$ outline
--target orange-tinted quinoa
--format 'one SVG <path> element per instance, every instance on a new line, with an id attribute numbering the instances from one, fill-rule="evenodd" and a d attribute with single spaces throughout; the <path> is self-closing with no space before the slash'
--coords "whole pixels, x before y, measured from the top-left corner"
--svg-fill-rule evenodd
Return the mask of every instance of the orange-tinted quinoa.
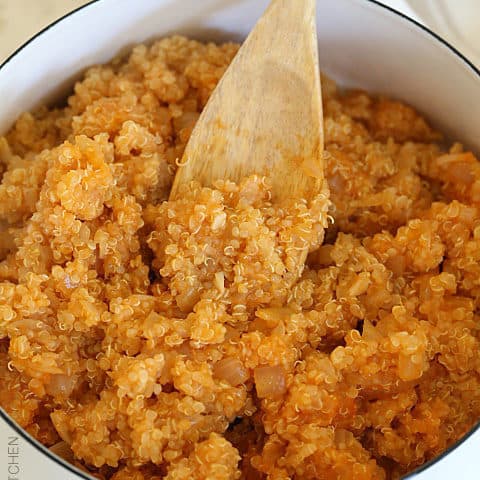
<path id="1" fill-rule="evenodd" d="M 89 69 L 65 107 L 22 115 L 0 145 L 0 404 L 27 432 L 97 477 L 116 480 L 171 479 L 393 479 L 434 457 L 466 433 L 480 416 L 480 210 L 480 162 L 457 144 L 446 150 L 441 137 L 409 106 L 361 92 L 340 93 L 329 79 L 323 79 L 326 145 L 325 158 L 331 205 L 325 192 L 312 202 L 297 199 L 283 206 L 269 203 L 268 179 L 253 177 L 238 185 L 220 181 L 214 190 L 190 185 L 177 201 L 166 201 L 178 161 L 201 109 L 239 47 L 206 45 L 175 36 L 148 46 L 137 46 L 127 60 Z M 300 279 L 296 280 L 298 258 L 306 248 L 311 251 Z M 332 218 L 322 243 L 328 213 Z"/>

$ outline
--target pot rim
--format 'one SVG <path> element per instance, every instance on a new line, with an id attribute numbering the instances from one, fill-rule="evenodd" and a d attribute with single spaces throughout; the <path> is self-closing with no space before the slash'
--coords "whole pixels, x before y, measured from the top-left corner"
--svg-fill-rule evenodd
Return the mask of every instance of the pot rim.
<path id="1" fill-rule="evenodd" d="M 456 48 L 447 41 L 441 36 L 433 31 L 431 29 L 405 14 L 376 0 L 367 0 L 371 5 L 388 11 L 399 17 L 400 21 L 408 23 L 422 30 L 435 40 L 445 47 L 457 57 L 461 59 L 465 66 L 476 74 L 480 81 L 480 69 Z M 94 478 L 53 453 L 19 426 L 0 406 L 0 418 L 4 421 L 24 439 L 41 453 L 48 457 L 59 466 L 71 472 L 81 479 L 88 480 L 94 480 Z M 104 0 L 90 0 L 89 2 L 65 14 L 42 29 L 21 45 L 0 64 L 0 75 L 3 68 L 8 64 L 23 50 L 41 36 L 59 23 L 80 11 L 86 9 Z M 426 470 L 431 466 L 439 462 L 469 439 L 475 433 L 480 430 L 480 418 L 475 426 L 465 435 L 438 456 L 426 462 L 405 476 L 404 475 L 403 480 L 412 479 Z"/>

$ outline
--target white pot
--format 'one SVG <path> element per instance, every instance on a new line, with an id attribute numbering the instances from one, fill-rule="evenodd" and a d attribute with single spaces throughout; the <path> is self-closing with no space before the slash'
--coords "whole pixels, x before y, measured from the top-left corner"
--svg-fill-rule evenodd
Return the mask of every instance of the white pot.
<path id="1" fill-rule="evenodd" d="M 480 72 L 444 42 L 419 25 L 371 0 L 318 0 L 318 17 L 320 59 L 323 70 L 344 85 L 360 87 L 406 101 L 425 114 L 437 126 L 479 153 L 480 151 Z M 0 131 L 5 131 L 20 113 L 65 94 L 84 69 L 92 64 L 105 62 L 134 44 L 176 32 L 203 39 L 219 40 L 244 38 L 267 5 L 268 0 L 134 0 L 96 0 L 44 30 L 18 51 L 0 69 Z M 460 478 L 466 480 L 478 478 L 476 452 L 480 450 L 480 431 L 477 430 L 456 448 L 414 475 L 416 480 Z M 21 439 L 19 460 L 22 480 L 45 479 L 71 480 L 86 477 L 76 473 L 44 450 L 24 435 Z M 0 418 L 0 478 L 8 478 L 8 435 L 18 436 L 4 420 Z"/>

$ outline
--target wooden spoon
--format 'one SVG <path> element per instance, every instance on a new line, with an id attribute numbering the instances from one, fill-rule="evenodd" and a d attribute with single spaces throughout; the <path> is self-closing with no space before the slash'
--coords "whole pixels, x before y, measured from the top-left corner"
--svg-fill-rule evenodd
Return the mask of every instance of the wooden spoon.
<path id="1" fill-rule="evenodd" d="M 211 186 L 218 178 L 238 182 L 250 174 L 267 175 L 272 183 L 272 201 L 278 202 L 288 198 L 312 198 L 319 192 L 323 178 L 323 125 L 315 10 L 315 0 L 273 0 L 271 4 L 244 43 L 211 96 L 193 131 L 175 178 L 170 197 L 176 199 L 181 184 L 196 180 L 203 186 Z"/>

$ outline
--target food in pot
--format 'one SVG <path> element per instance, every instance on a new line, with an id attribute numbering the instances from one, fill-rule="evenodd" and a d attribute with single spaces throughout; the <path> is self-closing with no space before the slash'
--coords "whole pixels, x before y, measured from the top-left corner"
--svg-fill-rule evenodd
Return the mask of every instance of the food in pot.
<path id="1" fill-rule="evenodd" d="M 480 417 L 480 320 L 480 162 L 459 144 L 451 145 L 416 112 L 401 102 L 357 91 L 341 92 L 330 79 L 323 78 L 326 178 L 328 185 L 314 198 L 272 204 L 268 178 L 253 176 L 236 185 L 225 178 L 209 189 L 194 183 L 185 186 L 177 200 L 168 201 L 169 190 L 184 149 L 198 116 L 239 46 L 204 44 L 174 35 L 148 46 L 138 45 L 127 58 L 89 69 L 64 106 L 23 114 L 0 142 L 0 405 L 24 429 L 56 453 L 99 478 L 117 480 L 178 479 L 395 479 L 443 452 L 468 431 Z M 306 264 L 297 264 L 308 250 Z"/>

